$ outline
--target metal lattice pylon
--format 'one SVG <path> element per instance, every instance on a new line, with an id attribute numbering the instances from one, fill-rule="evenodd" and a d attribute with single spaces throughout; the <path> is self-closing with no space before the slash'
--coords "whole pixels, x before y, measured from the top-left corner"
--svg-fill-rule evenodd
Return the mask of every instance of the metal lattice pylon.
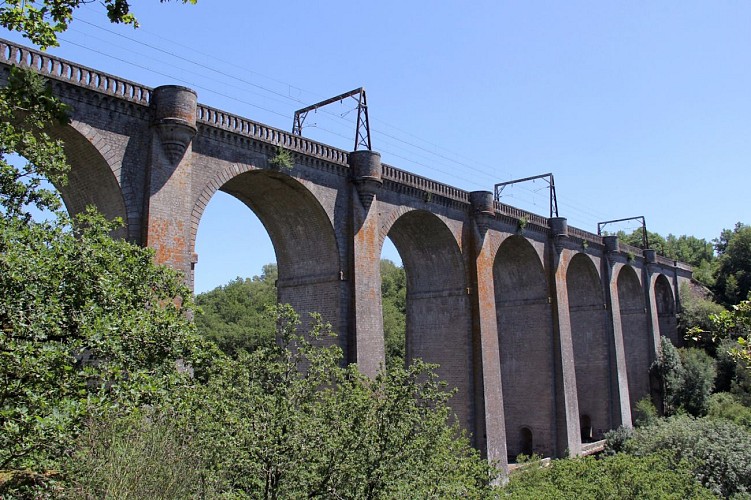
<path id="1" fill-rule="evenodd" d="M 362 87 L 336 96 L 296 111 L 294 115 L 292 133 L 302 137 L 302 130 L 304 122 L 309 112 L 325 106 L 332 103 L 341 101 L 347 98 L 351 97 L 356 99 L 358 103 L 357 110 L 357 119 L 355 135 L 355 143 L 354 150 L 356 151 L 361 147 L 372 150 L 367 104 L 365 89 Z"/>

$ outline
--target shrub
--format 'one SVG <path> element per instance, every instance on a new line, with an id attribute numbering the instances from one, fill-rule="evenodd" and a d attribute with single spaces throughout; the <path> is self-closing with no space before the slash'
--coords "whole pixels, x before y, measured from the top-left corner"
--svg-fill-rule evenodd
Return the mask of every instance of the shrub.
<path id="1" fill-rule="evenodd" d="M 625 443 L 624 448 L 625 452 L 641 456 L 662 452 L 669 453 L 671 465 L 677 466 L 683 461 L 688 461 L 697 480 L 718 495 L 728 497 L 734 494 L 745 494 L 751 492 L 751 434 L 742 427 L 728 421 L 705 418 L 695 419 L 688 416 L 675 416 L 670 418 L 661 420 L 655 425 L 636 429 L 632 438 Z"/>
<path id="2" fill-rule="evenodd" d="M 713 394 L 709 399 L 708 410 L 708 416 L 712 418 L 722 418 L 733 422 L 744 427 L 751 432 L 751 408 L 742 404 L 735 395 L 725 392 Z"/>
<path id="3" fill-rule="evenodd" d="M 546 499 L 577 498 L 646 499 L 698 499 L 715 498 L 710 492 L 693 479 L 689 465 L 684 462 L 674 463 L 666 457 L 656 454 L 640 457 L 618 454 L 599 460 L 592 457 L 559 460 L 553 461 L 550 467 L 536 468 L 525 470 L 511 476 L 509 484 L 503 489 L 504 498 L 515 499 Z"/>
<path id="4" fill-rule="evenodd" d="M 186 498 L 199 495 L 203 497 L 210 492 L 203 491 L 202 471 L 200 467 L 200 450 L 194 445 L 191 436 L 176 426 L 173 415 L 136 412 L 130 416 L 119 418 L 114 415 L 90 421 L 80 439 L 75 453 L 65 465 L 66 473 L 70 483 L 65 496 L 72 498 L 138 498 L 161 499 Z"/>
<path id="5" fill-rule="evenodd" d="M 680 406 L 693 416 L 703 416 L 707 414 L 709 396 L 711 395 L 716 374 L 714 360 L 702 350 L 694 348 L 680 350 L 682 366 L 682 382 L 678 391 L 678 402 Z"/>

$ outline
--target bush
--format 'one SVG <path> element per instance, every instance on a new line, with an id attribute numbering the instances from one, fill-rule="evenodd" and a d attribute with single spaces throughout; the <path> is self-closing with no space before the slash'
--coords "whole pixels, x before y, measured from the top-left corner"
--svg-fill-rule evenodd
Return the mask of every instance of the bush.
<path id="1" fill-rule="evenodd" d="M 76 451 L 65 465 L 66 475 L 71 483 L 64 495 L 70 498 L 168 499 L 198 496 L 205 497 L 208 492 L 204 491 L 199 448 L 194 445 L 191 436 L 176 426 L 172 415 L 136 412 L 128 417 L 119 418 L 114 415 L 90 421 L 80 439 Z"/>
<path id="2" fill-rule="evenodd" d="M 634 418 L 634 424 L 639 427 L 651 425 L 655 423 L 659 418 L 658 412 L 654 405 L 649 397 L 645 397 L 638 401 L 635 407 Z"/>
<path id="3" fill-rule="evenodd" d="M 592 457 L 558 460 L 552 462 L 550 467 L 528 469 L 512 475 L 509 483 L 503 490 L 504 498 L 517 499 L 605 498 L 618 499 L 703 499 L 714 498 L 711 492 L 700 485 L 692 476 L 690 467 L 684 462 L 674 463 L 666 457 L 656 454 L 640 457 L 618 454 L 599 460 Z"/>
<path id="4" fill-rule="evenodd" d="M 408 367 L 395 367 L 372 380 L 359 373 L 355 365 L 341 367 L 342 353 L 337 346 L 321 347 L 320 342 L 330 334 L 329 326 L 316 321 L 311 332 L 304 336 L 296 332 L 300 321 L 288 305 L 277 309 L 278 342 L 218 363 L 205 385 L 185 389 L 175 401 L 175 414 L 183 415 L 183 424 L 201 451 L 206 480 L 219 495 L 245 495 L 253 497 L 294 498 L 315 496 L 352 498 L 481 497 L 490 491 L 491 469 L 456 426 L 448 423 L 453 419 L 447 403 L 451 393 L 444 391 L 428 365 L 417 362 Z"/>
<path id="5" fill-rule="evenodd" d="M 695 478 L 716 494 L 724 497 L 751 492 L 751 433 L 742 427 L 728 421 L 705 418 L 695 419 L 688 416 L 677 416 L 662 420 L 655 425 L 636 429 L 632 438 L 625 443 L 624 451 L 641 457 L 655 453 L 669 453 L 671 465 L 678 467 L 681 462 L 686 461 L 691 465 Z"/>
<path id="6" fill-rule="evenodd" d="M 604 436 L 606 440 L 604 452 L 605 456 L 614 455 L 623 451 L 626 443 L 633 435 L 633 430 L 628 427 L 620 426 L 616 429 L 606 432 Z"/>
<path id="7" fill-rule="evenodd" d="M 739 425 L 744 426 L 747 430 L 751 431 L 751 408 L 742 404 L 735 395 L 725 392 L 721 392 L 710 396 L 708 407 L 708 416 L 712 418 L 720 418 L 729 420 Z"/>
<path id="8" fill-rule="evenodd" d="M 714 360 L 702 350 L 694 348 L 680 350 L 682 369 L 682 382 L 678 392 L 678 402 L 680 406 L 693 416 L 703 416 L 707 414 L 709 396 L 711 395 L 716 374 Z"/>

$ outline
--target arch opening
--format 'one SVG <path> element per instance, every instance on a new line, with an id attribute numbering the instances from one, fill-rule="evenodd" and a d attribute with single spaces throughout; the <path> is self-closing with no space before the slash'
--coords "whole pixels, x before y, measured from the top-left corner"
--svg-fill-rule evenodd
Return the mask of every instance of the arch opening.
<path id="1" fill-rule="evenodd" d="M 587 417 L 587 439 L 601 439 L 606 431 L 612 427 L 611 386 L 613 382 L 611 375 L 611 352 L 607 326 L 608 319 L 603 291 L 599 275 L 591 259 L 583 254 L 577 254 L 572 259 L 567 270 L 566 279 L 572 335 L 578 402 L 579 411 Z M 582 435 L 584 440 L 585 428 L 582 422 Z"/>
<path id="2" fill-rule="evenodd" d="M 343 283 L 339 249 L 329 216 L 313 194 L 300 182 L 285 174 L 263 170 L 250 170 L 231 178 L 218 189 L 240 202 L 255 215 L 260 223 L 254 226 L 257 231 L 266 234 L 248 238 L 251 246 L 257 241 L 266 242 L 267 237 L 273 249 L 278 273 L 277 282 L 277 302 L 290 304 L 298 313 L 302 322 L 301 332 L 305 330 L 310 321 L 310 313 L 319 313 L 324 321 L 330 323 L 338 336 L 324 342 L 338 344 L 346 352 L 346 336 L 343 331 L 342 307 L 347 295 L 342 290 Z M 200 259 L 195 265 L 200 275 L 201 263 Z M 206 210 L 201 210 L 199 219 L 203 218 Z M 261 253 L 267 258 L 270 254 L 266 251 Z M 211 197 L 224 197 L 215 193 Z M 196 243 L 194 234 L 193 248 Z M 231 231 L 238 230 L 232 226 Z"/>
<path id="3" fill-rule="evenodd" d="M 381 284 L 381 294 L 386 367 L 403 366 L 405 362 L 406 342 L 406 274 L 399 253 L 390 238 L 386 237 L 382 245 L 380 266 Z"/>
<path id="4" fill-rule="evenodd" d="M 493 272 L 501 364 L 504 412 L 506 424 L 507 446 L 510 461 L 525 451 L 525 443 L 517 430 L 525 424 L 536 430 L 536 451 L 546 456 L 553 456 L 555 452 L 556 421 L 555 394 L 555 365 L 553 343 L 553 327 L 548 284 L 540 257 L 532 245 L 521 236 L 510 236 L 500 247 L 494 261 Z"/>
<path id="5" fill-rule="evenodd" d="M 684 343 L 678 333 L 676 311 L 676 305 L 672 288 L 668 279 L 665 275 L 660 274 L 655 280 L 654 289 L 660 335 L 666 337 L 677 347 L 682 347 Z"/>
<path id="6" fill-rule="evenodd" d="M 451 231 L 439 217 L 427 211 L 413 210 L 399 217 L 389 229 L 388 235 L 401 257 L 406 277 L 405 307 L 406 311 L 405 359 L 407 363 L 416 358 L 439 365 L 437 373 L 450 387 L 457 388 L 459 392 L 449 401 L 462 427 L 471 431 L 474 429 L 472 346 L 472 325 L 469 298 L 467 292 L 465 265 L 457 242 Z"/>

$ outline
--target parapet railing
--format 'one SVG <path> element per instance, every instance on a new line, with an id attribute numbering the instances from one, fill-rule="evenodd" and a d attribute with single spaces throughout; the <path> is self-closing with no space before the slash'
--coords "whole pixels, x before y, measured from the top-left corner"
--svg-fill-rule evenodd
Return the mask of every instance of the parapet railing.
<path id="1" fill-rule="evenodd" d="M 404 184 L 434 194 L 450 199 L 466 203 L 469 203 L 469 192 L 460 189 L 455 187 L 432 180 L 394 167 L 386 164 L 382 164 L 382 173 L 383 179 Z"/>
<path id="2" fill-rule="evenodd" d="M 148 106 L 151 94 L 151 88 L 120 78 L 26 47 L 18 45 L 6 40 L 0 39 L 0 62 L 34 70 L 45 76 L 62 81 L 70 82 L 76 85 L 118 97 L 129 101 Z"/>
<path id="3" fill-rule="evenodd" d="M 285 131 L 205 105 L 197 104 L 197 122 L 211 126 L 234 133 L 266 142 L 341 165 L 348 165 L 348 155 L 345 151 L 295 135 Z"/>
<path id="4" fill-rule="evenodd" d="M 602 236 L 574 227 L 568 227 L 569 235 L 580 239 L 602 244 Z"/>

